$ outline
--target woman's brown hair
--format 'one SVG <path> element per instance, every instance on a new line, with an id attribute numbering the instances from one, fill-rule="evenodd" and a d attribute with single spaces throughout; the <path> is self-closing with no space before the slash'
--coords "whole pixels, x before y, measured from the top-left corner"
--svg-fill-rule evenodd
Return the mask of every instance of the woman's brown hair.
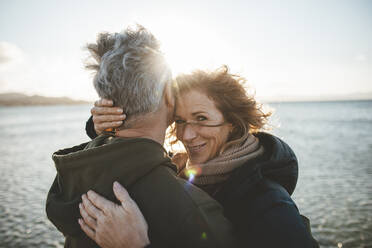
<path id="1" fill-rule="evenodd" d="M 246 87 L 244 87 L 246 83 L 246 79 L 238 75 L 230 74 L 228 67 L 225 65 L 214 71 L 207 71 L 199 70 L 195 71 L 190 74 L 181 74 L 177 76 L 174 82 L 173 88 L 176 99 L 186 92 L 193 90 L 198 90 L 206 94 L 209 98 L 213 100 L 218 110 L 223 114 L 225 121 L 233 125 L 233 129 L 228 141 L 222 148 L 220 153 L 230 146 L 237 144 L 241 144 L 248 137 L 249 133 L 255 133 L 263 129 L 267 122 L 271 112 L 263 112 L 262 105 L 257 102 L 253 94 L 249 95 Z M 176 129 L 174 124 L 169 133 L 169 137 L 173 137 L 169 144 L 174 144 L 178 141 L 175 134 Z"/>

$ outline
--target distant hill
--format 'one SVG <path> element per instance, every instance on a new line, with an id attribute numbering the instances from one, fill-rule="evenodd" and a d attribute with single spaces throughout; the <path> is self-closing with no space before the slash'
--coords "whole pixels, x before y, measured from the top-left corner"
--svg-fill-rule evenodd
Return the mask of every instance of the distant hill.
<path id="1" fill-rule="evenodd" d="M 0 106 L 17 106 L 40 105 L 66 105 L 85 104 L 90 102 L 78 100 L 74 100 L 67 97 L 48 97 L 36 95 L 30 96 L 24 94 L 18 93 L 1 93 L 0 96 Z"/>
<path id="2" fill-rule="evenodd" d="M 263 102 L 273 103 L 278 102 L 321 102 L 326 101 L 324 102 L 333 101 L 349 101 L 368 100 L 372 100 L 372 92 L 368 92 L 364 93 L 354 93 L 350 94 L 334 95 L 325 95 L 303 96 L 285 96 L 285 95 L 266 97 L 262 97 L 259 99 Z"/>

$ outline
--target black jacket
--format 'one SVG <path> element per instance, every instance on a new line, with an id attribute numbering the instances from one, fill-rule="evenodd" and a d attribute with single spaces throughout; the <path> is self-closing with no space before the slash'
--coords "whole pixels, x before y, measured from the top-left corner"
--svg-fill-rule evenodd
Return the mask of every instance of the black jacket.
<path id="1" fill-rule="evenodd" d="M 240 247 L 256 247 L 269 248 L 274 247 L 297 248 L 318 247 L 317 242 L 312 238 L 309 225 L 306 218 L 300 216 L 298 209 L 294 202 L 290 196 L 293 192 L 295 188 L 298 176 L 298 163 L 295 155 L 289 146 L 279 138 L 266 133 L 259 133 L 255 135 L 260 139 L 260 144 L 264 146 L 265 151 L 264 155 L 255 160 L 251 161 L 236 169 L 228 181 L 224 183 L 218 192 L 212 196 L 224 207 L 225 215 L 233 224 L 239 240 Z"/>
<path id="2" fill-rule="evenodd" d="M 117 181 L 127 188 L 131 196 L 139 206 L 149 226 L 149 236 L 152 247 L 231 247 L 234 240 L 231 223 L 223 215 L 223 211 L 219 203 L 214 200 L 203 191 L 184 180 L 177 177 L 174 168 L 164 148 L 156 142 L 148 139 L 137 138 L 127 139 L 113 137 L 109 135 L 101 135 L 90 142 L 74 147 L 60 150 L 53 154 L 53 158 L 57 171 L 57 176 L 48 194 L 46 206 L 47 216 L 52 222 L 66 237 L 65 247 L 96 247 L 98 246 L 83 233 L 76 220 L 80 217 L 78 205 L 81 201 L 81 195 L 91 189 L 112 201 L 116 201 L 112 188 L 113 182 Z"/>

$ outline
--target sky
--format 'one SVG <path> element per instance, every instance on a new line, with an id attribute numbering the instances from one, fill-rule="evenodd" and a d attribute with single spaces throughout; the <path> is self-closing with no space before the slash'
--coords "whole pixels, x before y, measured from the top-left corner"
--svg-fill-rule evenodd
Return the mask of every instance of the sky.
<path id="1" fill-rule="evenodd" d="M 87 43 L 94 42 L 99 32 L 120 32 L 129 25 L 137 23 L 146 27 L 161 41 L 162 48 L 175 75 L 181 72 L 189 72 L 195 69 L 213 69 L 225 64 L 229 66 L 232 72 L 244 76 L 255 89 L 258 97 L 315 96 L 356 94 L 372 92 L 372 0 L 274 0 L 250 1 L 246 0 L 214 1 L 190 0 L 185 1 L 165 0 L 150 1 L 138 0 L 133 1 L 63 0 L 1 0 L 0 5 L 0 93 L 9 92 L 17 92 L 50 96 L 67 96 L 75 99 L 92 100 L 96 99 L 97 95 L 92 84 L 92 73 L 84 69 L 84 61 L 89 57 L 84 47 Z"/>

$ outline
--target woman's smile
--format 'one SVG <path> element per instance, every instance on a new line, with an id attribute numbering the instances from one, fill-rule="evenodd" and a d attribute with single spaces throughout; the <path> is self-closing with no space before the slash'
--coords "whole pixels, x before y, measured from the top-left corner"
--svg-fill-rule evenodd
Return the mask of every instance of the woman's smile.
<path id="1" fill-rule="evenodd" d="M 187 145 L 186 148 L 190 153 L 196 154 L 200 152 L 202 152 L 206 145 L 206 143 L 198 145 Z"/>

